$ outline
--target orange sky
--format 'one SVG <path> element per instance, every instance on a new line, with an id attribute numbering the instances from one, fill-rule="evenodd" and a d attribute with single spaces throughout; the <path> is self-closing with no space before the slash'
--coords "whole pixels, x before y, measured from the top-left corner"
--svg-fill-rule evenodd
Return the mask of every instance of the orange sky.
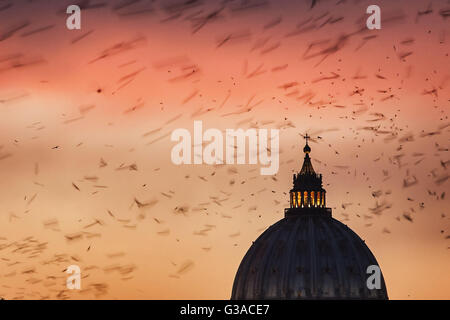
<path id="1" fill-rule="evenodd" d="M 82 31 L 70 31 L 65 28 L 64 6 L 59 0 L 36 3 L 15 0 L 12 7 L 0 12 L 0 34 L 4 34 L 25 22 L 30 24 L 0 41 L 0 296 L 9 299 L 69 298 L 78 299 L 229 299 L 235 272 L 248 247 L 264 229 L 283 217 L 283 209 L 287 207 L 293 172 L 300 170 L 303 157 L 301 132 L 323 137 L 311 145 L 314 170 L 323 174 L 328 206 L 333 207 L 333 217 L 349 225 L 367 243 L 381 265 L 390 299 L 450 299 L 448 167 L 450 79 L 449 62 L 449 20 L 438 13 L 449 6 L 448 1 L 432 1 L 432 13 L 416 16 L 428 8 L 429 1 L 378 1 L 382 11 L 382 30 L 362 30 L 368 1 L 320 1 L 316 7 L 286 0 L 272 2 L 253 10 L 236 10 L 237 1 L 226 6 L 217 19 L 193 33 L 196 21 L 188 16 L 200 17 L 221 6 L 213 1 L 182 11 L 179 16 L 168 21 L 167 1 L 155 2 L 153 13 L 120 16 L 133 8 L 113 11 L 113 2 L 105 8 L 82 10 Z M 193 120 L 202 120 L 204 128 L 280 128 L 280 171 L 274 176 L 260 176 L 259 165 L 172 165 L 170 133 L 179 127 L 193 131 Z M 64 290 L 66 274 L 62 271 L 71 264 L 79 264 L 83 276 L 81 292 Z M 305 52 L 316 53 L 333 46 L 341 35 L 349 36 L 342 47 L 321 62 L 321 56 L 305 58 Z M 295 36 L 290 35 L 298 24 L 311 27 Z M 372 213 L 377 204 L 391 207 L 378 214 Z M 81 233 L 82 239 L 67 242 L 66 236 Z M 234 114 L 245 106 L 254 106 L 249 112 Z M 47 26 L 54 26 L 44 32 L 26 33 Z M 133 199 L 150 205 L 139 209 Z M 404 187 L 404 181 L 419 181 L 410 187 Z M 135 163 L 137 170 L 122 169 Z M 117 53 L 98 60 L 106 52 Z M 132 46 L 121 53 L 114 49 Z M 71 43 L 85 33 L 87 37 Z M 336 79 L 320 79 L 337 75 Z"/>

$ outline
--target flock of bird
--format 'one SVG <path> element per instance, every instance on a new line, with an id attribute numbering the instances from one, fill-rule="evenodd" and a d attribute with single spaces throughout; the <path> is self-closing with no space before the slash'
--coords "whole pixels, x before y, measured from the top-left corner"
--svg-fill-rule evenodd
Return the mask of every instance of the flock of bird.
<path id="1" fill-rule="evenodd" d="M 150 150 L 157 154 L 161 145 L 168 143 L 171 130 L 187 119 L 212 119 L 243 128 L 278 128 L 292 137 L 280 150 L 280 173 L 270 177 L 260 176 L 256 168 L 217 164 L 201 168 L 173 168 L 172 164 L 156 165 L 150 170 L 143 170 L 152 159 L 140 158 L 135 161 L 119 162 L 106 152 L 90 165 L 91 171 L 63 183 L 70 196 L 89 199 L 104 194 L 116 186 L 127 186 L 131 190 L 139 189 L 139 195 L 125 196 L 126 209 L 116 209 L 100 201 L 103 211 L 90 218 L 76 216 L 77 230 L 67 227 L 65 213 L 58 217 L 41 219 L 41 224 L 34 234 L 21 238 L 6 233 L 7 229 L 20 228 L 38 208 L 40 198 L 48 186 L 40 180 L 46 160 L 30 160 L 34 185 L 39 191 L 23 194 L 23 209 L 15 208 L 3 196 L 0 231 L 0 296 L 6 299 L 71 299 L 75 294 L 65 287 L 66 269 L 71 264 L 83 265 L 81 297 L 109 297 L 110 286 L 104 276 L 126 281 L 135 279 L 139 264 L 128 260 L 124 251 L 97 252 L 97 244 L 111 228 L 136 232 L 143 228 L 155 231 L 148 234 L 148 243 L 172 237 L 174 243 L 191 243 L 189 239 L 181 238 L 178 228 L 190 233 L 192 238 L 206 239 L 198 249 L 205 255 L 211 254 L 215 243 L 226 242 L 231 249 L 238 247 L 245 251 L 249 243 L 238 239 L 250 235 L 254 238 L 269 225 L 282 217 L 283 208 L 288 206 L 291 173 L 300 170 L 303 155 L 301 134 L 307 131 L 311 138 L 313 165 L 323 176 L 334 217 L 347 223 L 359 223 L 368 228 L 376 226 L 383 237 L 394 233 L 397 224 L 414 224 L 430 206 L 429 219 L 438 219 L 442 249 L 449 249 L 448 208 L 448 160 L 450 88 L 449 49 L 446 31 L 428 41 L 445 51 L 439 58 L 447 65 L 416 76 L 409 59 L 424 53 L 419 40 L 405 34 L 400 42 L 392 42 L 385 52 L 378 52 L 390 63 L 406 67 L 406 73 L 399 76 L 380 64 L 372 75 L 362 69 L 352 70 L 325 67 L 333 60 L 339 66 L 341 54 L 356 60 L 373 41 L 389 41 L 365 28 L 364 11 L 357 17 L 334 9 L 349 8 L 361 2 L 346 0 L 315 0 L 300 6 L 302 11 L 294 27 L 289 25 L 289 12 L 271 13 L 277 2 L 265 0 L 236 0 L 204 1 L 200 0 L 154 1 L 133 0 L 103 1 L 84 0 L 77 3 L 83 12 L 111 13 L 119 19 L 148 19 L 162 26 L 178 23 L 189 27 L 192 40 L 209 33 L 215 24 L 263 13 L 266 18 L 257 29 L 237 29 L 231 24 L 208 45 L 216 51 L 244 47 L 241 75 L 225 74 L 213 84 L 222 91 L 219 97 L 213 96 L 199 84 L 212 71 L 182 49 L 147 66 L 143 57 L 132 53 L 149 45 L 153 29 L 142 31 L 136 36 L 109 45 L 85 62 L 89 69 L 103 63 L 117 69 L 119 76 L 113 88 L 100 85 L 85 94 L 112 100 L 125 94 L 152 72 L 169 86 L 185 85 L 190 91 L 178 97 L 180 109 L 171 110 L 162 93 L 152 111 L 158 125 L 139 131 L 138 144 L 130 143 L 130 148 Z M 61 27 L 56 23 L 46 23 L 17 15 L 14 22 L 0 27 L 0 79 L 42 69 L 42 84 L 52 84 L 46 79 L 45 68 L 53 63 L 45 57 L 8 49 L 9 43 L 15 41 L 26 43 L 29 39 L 48 36 Z M 423 4 L 419 0 L 414 16 L 395 11 L 384 15 L 383 24 L 394 27 L 401 23 L 420 24 L 430 17 L 449 28 L 450 2 L 446 1 Z M 402 89 L 411 81 L 423 82 L 423 91 L 416 94 L 436 116 L 434 124 L 423 124 L 424 129 L 417 131 L 402 118 L 410 101 Z M 8 170 L 18 161 L 17 148 L 21 148 L 30 131 L 37 141 L 40 133 L 50 130 L 49 121 L 37 118 L 24 128 L 27 134 L 0 140 L 0 172 Z M 200 266 L 194 257 L 167 260 L 167 277 L 178 280 Z M 87 121 L 101 106 L 95 102 L 76 106 L 76 113 L 64 114 L 59 125 L 66 127 Z M 18 104 L 26 104 L 39 94 L 28 90 L 6 95 L 0 86 L 0 115 Z M 261 78 L 271 85 L 273 94 L 269 98 L 255 87 L 245 101 L 236 102 L 235 90 Z M 285 40 L 303 38 L 294 62 L 270 57 L 285 50 Z M 123 108 L 120 117 L 125 118 L 144 112 L 151 103 L 134 95 L 130 104 Z M 75 143 L 61 141 L 37 152 L 79 152 L 89 141 Z M 0 15 L 5 16 L 40 1 L 0 1 Z M 69 50 L 97 36 L 98 30 L 87 29 L 68 39 Z M 316 72 L 314 78 L 306 78 L 298 69 L 294 80 L 291 72 L 297 62 L 311 66 Z M 54 251 L 51 241 L 57 233 L 68 253 Z M 232 219 L 237 230 L 227 229 L 222 237 L 213 238 Z M 57 17 L 65 17 L 64 7 L 58 0 L 53 8 Z M 341 30 L 337 36 L 321 37 L 327 28 Z M 174 188 L 159 187 L 154 181 L 173 181 Z M 112 262 L 90 263 L 92 253 Z M 362 167 L 351 163 L 369 157 L 373 161 Z M 377 156 L 369 156 L 371 145 L 382 150 Z M 365 193 L 351 188 L 356 181 L 366 189 Z M 200 226 L 193 223 L 197 216 L 208 217 Z M 105 141 L 104 149 L 114 149 L 114 141 Z M 129 187 L 139 175 L 143 178 L 138 186 Z M 114 58 L 131 56 L 117 65 Z M 192 200 L 188 202 L 182 195 L 184 189 Z M 259 60 L 244 57 L 258 54 Z M 181 218 L 182 227 L 172 221 Z M 331 197 L 337 192 L 346 198 Z M 268 104 L 273 111 L 264 113 Z"/>

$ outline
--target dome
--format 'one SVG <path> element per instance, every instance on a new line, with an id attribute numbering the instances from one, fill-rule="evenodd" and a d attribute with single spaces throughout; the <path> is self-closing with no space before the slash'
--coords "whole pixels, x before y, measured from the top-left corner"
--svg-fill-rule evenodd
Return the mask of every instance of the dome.
<path id="1" fill-rule="evenodd" d="M 303 166 L 299 173 L 293 175 L 293 186 L 290 192 L 290 207 L 285 209 L 285 217 L 267 229 L 252 245 L 241 262 L 234 281 L 231 299 L 388 299 L 385 283 L 376 259 L 362 239 L 348 227 L 332 217 L 331 208 L 326 208 L 326 191 L 322 186 L 322 175 L 316 174 L 312 166 L 309 154 L 311 150 L 306 142 Z M 372 289 L 373 279 L 379 277 Z M 306 140 L 310 137 L 306 135 Z"/>
<path id="2" fill-rule="evenodd" d="M 361 238 L 347 226 L 328 215 L 315 212 L 311 214 L 299 214 L 286 217 L 270 227 L 253 243 L 243 259 L 235 277 L 231 299 L 388 299 L 384 280 L 381 274 L 381 289 L 368 289 L 366 283 L 369 276 L 366 272 L 369 265 L 378 265 L 374 256 Z"/>

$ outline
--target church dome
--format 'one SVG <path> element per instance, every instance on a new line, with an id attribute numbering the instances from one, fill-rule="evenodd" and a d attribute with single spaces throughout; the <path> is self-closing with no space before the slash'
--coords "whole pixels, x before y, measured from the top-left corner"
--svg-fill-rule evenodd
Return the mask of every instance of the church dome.
<path id="1" fill-rule="evenodd" d="M 385 283 L 376 259 L 363 240 L 347 226 L 332 217 L 330 208 L 325 208 L 325 191 L 322 187 L 322 176 L 315 173 L 309 158 L 309 149 L 306 153 L 302 170 L 294 178 L 294 185 L 290 192 L 290 208 L 285 209 L 285 217 L 267 229 L 252 245 L 242 260 L 234 280 L 231 299 L 388 299 Z M 374 266 L 379 269 L 379 286 L 369 289 L 368 279 Z"/>
<path id="2" fill-rule="evenodd" d="M 387 293 L 383 277 L 380 290 L 368 289 L 366 282 L 369 275 L 366 272 L 369 265 L 378 265 L 375 258 L 362 239 L 347 226 L 328 215 L 316 213 L 286 217 L 267 229 L 252 245 L 243 259 L 235 277 L 232 294 L 232 299 L 387 299 Z"/>

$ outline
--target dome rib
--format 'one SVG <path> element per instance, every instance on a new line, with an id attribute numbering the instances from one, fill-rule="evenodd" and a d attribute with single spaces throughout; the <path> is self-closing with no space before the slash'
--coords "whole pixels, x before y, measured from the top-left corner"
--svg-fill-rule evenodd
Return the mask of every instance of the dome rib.
<path id="1" fill-rule="evenodd" d="M 287 243 L 288 244 L 287 251 L 289 252 L 293 252 L 295 251 L 296 243 L 297 245 L 295 234 L 296 236 L 297 232 L 290 232 Z M 285 294 L 283 295 L 290 296 L 293 294 L 295 294 L 295 292 L 290 292 L 294 290 L 292 290 L 290 284 L 292 280 L 293 282 L 292 276 L 288 277 L 283 278 L 284 283 L 283 286 L 286 290 Z M 283 274 L 288 274 L 289 272 L 289 267 L 291 264 L 291 260 L 295 260 L 296 256 L 294 255 L 288 255 L 287 259 L 287 263 L 283 266 Z M 296 231 L 299 225 L 299 220 L 297 220 L 294 225 L 293 223 L 292 225 L 292 229 Z"/>
<path id="2" fill-rule="evenodd" d="M 342 289 L 342 288 L 346 288 L 348 285 L 345 280 L 345 267 L 343 270 L 343 264 L 338 262 L 339 257 L 337 255 L 338 252 L 340 252 L 337 242 L 338 241 L 331 241 L 331 245 L 333 248 L 332 253 L 333 251 L 334 263 L 334 264 L 338 280 L 339 295 L 343 294 Z M 339 228 L 335 228 L 328 225 L 324 223 L 323 225 L 327 231 L 327 234 L 332 235 L 333 240 L 334 239 L 339 239 L 340 237 L 340 232 Z M 336 286 L 335 289 L 336 291 Z M 349 293 L 344 293 L 347 294 Z"/>

